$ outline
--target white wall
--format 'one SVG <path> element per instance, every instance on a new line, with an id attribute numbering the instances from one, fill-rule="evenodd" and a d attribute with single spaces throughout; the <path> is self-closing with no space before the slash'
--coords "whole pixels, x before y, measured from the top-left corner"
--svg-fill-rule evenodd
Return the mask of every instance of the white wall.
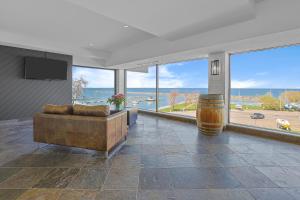
<path id="1" fill-rule="evenodd" d="M 117 70 L 116 71 L 116 92 L 119 93 L 125 94 L 125 70 L 121 69 Z"/>
<path id="2" fill-rule="evenodd" d="M 225 125 L 228 124 L 229 120 L 229 109 L 228 111 L 229 106 L 229 102 L 230 96 L 229 98 L 230 78 L 230 73 L 229 58 L 229 54 L 225 52 L 215 52 L 217 53 L 213 53 L 209 54 L 208 75 L 208 93 L 211 94 L 223 94 L 225 102 L 225 114 L 224 119 Z M 211 67 L 210 65 L 212 60 L 219 60 L 220 68 L 221 66 L 221 71 L 220 75 L 211 75 Z"/>

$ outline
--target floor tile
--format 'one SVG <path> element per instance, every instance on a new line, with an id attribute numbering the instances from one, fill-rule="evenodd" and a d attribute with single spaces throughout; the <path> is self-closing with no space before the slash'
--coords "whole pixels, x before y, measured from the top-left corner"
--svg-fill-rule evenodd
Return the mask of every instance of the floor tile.
<path id="1" fill-rule="evenodd" d="M 66 188 L 76 176 L 78 174 L 79 170 L 80 169 L 74 168 L 54 168 L 45 175 L 38 183 L 33 186 L 35 188 Z"/>
<path id="2" fill-rule="evenodd" d="M 57 167 L 74 167 L 79 168 L 83 166 L 87 161 L 87 157 L 86 155 L 76 154 L 68 154 L 61 160 L 57 162 L 54 166 Z"/>
<path id="3" fill-rule="evenodd" d="M 20 195 L 26 191 L 27 190 L 17 189 L 0 189 L 0 199 L 3 200 L 16 200 Z"/>
<path id="4" fill-rule="evenodd" d="M 28 190 L 25 192 L 20 196 L 19 196 L 17 200 L 57 200 L 60 196 L 62 191 L 61 190 L 47 189 L 30 189 L 32 190 Z"/>
<path id="5" fill-rule="evenodd" d="M 221 164 L 222 166 L 229 167 L 235 167 L 246 166 L 250 166 L 250 164 L 243 159 L 239 154 L 224 154 L 220 153 L 215 155 L 217 159 Z"/>
<path id="6" fill-rule="evenodd" d="M 250 146 L 248 145 L 250 144 L 231 144 L 227 145 L 227 146 L 236 153 L 247 154 L 252 154 L 257 153 L 255 149 L 254 149 Z"/>
<path id="7" fill-rule="evenodd" d="M 207 189 L 177 189 L 174 191 L 176 200 L 178 199 L 183 200 L 211 200 L 211 196 L 209 190 Z"/>
<path id="8" fill-rule="evenodd" d="M 21 170 L 21 168 L 0 168 L 0 183 L 7 179 L 8 178 L 15 174 Z"/>
<path id="9" fill-rule="evenodd" d="M 170 168 L 173 183 L 174 187 L 178 189 L 185 188 L 191 189 L 198 188 L 207 188 L 209 177 L 208 172 L 209 174 L 209 170 L 208 169 L 194 168 L 172 168 L 171 170 Z"/>
<path id="10" fill-rule="evenodd" d="M 42 179 L 51 169 L 47 168 L 24 168 L 9 178 L 4 181 L 0 184 L 0 188 L 4 188 L 13 189 L 17 188 L 18 189 L 29 189 Z"/>
<path id="11" fill-rule="evenodd" d="M 194 189 L 192 190 L 175 190 L 176 198 L 176 199 L 185 200 L 255 200 L 251 194 L 248 191 L 239 189 Z"/>
<path id="12" fill-rule="evenodd" d="M 206 147 L 206 146 L 198 144 L 185 144 L 185 147 L 188 152 L 192 154 L 207 154 L 209 153 L 207 148 Z"/>
<path id="13" fill-rule="evenodd" d="M 259 154 L 255 153 L 257 154 L 241 154 L 239 155 L 251 165 L 254 166 L 277 166 L 276 162 L 273 160 L 270 154 Z"/>
<path id="14" fill-rule="evenodd" d="M 249 192 L 254 196 L 256 200 L 295 200 L 292 196 L 282 189 L 280 188 L 259 188 L 257 189 L 250 189 Z"/>
<path id="15" fill-rule="evenodd" d="M 140 189 L 143 190 L 149 190 L 153 189 L 162 190 L 170 189 L 172 188 L 172 184 L 170 171 L 169 169 L 161 168 L 143 168 L 140 173 L 139 177 L 139 181 Z"/>
<path id="16" fill-rule="evenodd" d="M 206 145 L 206 147 L 209 153 L 212 154 L 216 154 L 220 153 L 225 154 L 233 154 L 234 152 L 234 151 L 230 149 L 227 145 L 219 144 L 209 144 L 211 145 Z"/>
<path id="17" fill-rule="evenodd" d="M 279 153 L 281 159 L 280 160 L 281 162 L 276 164 L 283 166 L 300 166 L 300 159 L 299 154 L 296 154 L 287 153 L 283 154 L 280 154 Z M 275 158 L 278 154 L 274 154 L 274 156 Z M 274 161 L 276 162 L 276 160 Z"/>
<path id="18" fill-rule="evenodd" d="M 242 187 L 241 183 L 230 173 L 228 169 L 219 167 L 220 168 L 216 168 L 209 168 L 209 174 L 210 176 L 208 188 L 218 188 L 222 189 L 229 188 L 237 188 Z"/>
<path id="19" fill-rule="evenodd" d="M 125 169 L 119 168 L 111 168 L 104 183 L 104 189 L 131 189 L 136 190 L 138 186 L 139 178 L 140 168 L 123 168 Z"/>
<path id="20" fill-rule="evenodd" d="M 167 154 L 166 156 L 166 160 L 169 167 L 196 167 L 195 161 L 194 163 L 191 154 Z"/>
<path id="21" fill-rule="evenodd" d="M 170 200 L 174 199 L 175 200 L 175 195 L 173 191 L 171 190 L 140 190 L 138 194 L 138 199 L 141 200 Z"/>
<path id="22" fill-rule="evenodd" d="M 146 168 L 164 168 L 168 167 L 168 165 L 167 160 L 165 155 L 154 155 L 150 154 L 148 155 L 142 155 L 141 158 L 141 167 Z"/>
<path id="23" fill-rule="evenodd" d="M 240 182 L 231 175 L 229 171 L 224 168 L 220 167 L 216 168 L 175 168 L 171 169 L 171 171 L 174 187 L 177 189 L 196 189 L 217 188 L 236 188 L 241 187 L 241 186 Z"/>
<path id="24" fill-rule="evenodd" d="M 95 200 L 96 196 L 96 191 L 86 190 L 63 190 L 58 200 Z"/>
<path id="25" fill-rule="evenodd" d="M 142 154 L 145 155 L 160 155 L 165 154 L 165 153 L 164 149 L 162 145 L 157 145 L 143 144 L 142 147 Z"/>
<path id="26" fill-rule="evenodd" d="M 102 168 L 108 169 L 110 168 L 112 163 L 112 159 L 107 159 L 102 157 L 96 156 L 88 156 L 86 159 L 86 161 L 83 166 L 83 167 L 88 168 L 93 168 L 104 169 Z"/>
<path id="27" fill-rule="evenodd" d="M 266 176 L 255 168 L 253 167 L 233 167 L 235 168 L 230 168 L 229 171 L 236 177 L 239 182 L 241 182 L 244 187 L 249 188 L 260 188 L 279 187 L 274 183 Z"/>
<path id="28" fill-rule="evenodd" d="M 72 180 L 68 185 L 67 188 L 80 189 L 100 189 L 103 184 L 108 172 L 108 170 L 106 169 L 98 169 L 86 168 L 82 168 Z"/>
<path id="29" fill-rule="evenodd" d="M 136 200 L 137 198 L 137 193 L 136 191 L 122 190 L 103 190 L 105 191 L 98 192 L 96 198 L 96 200 Z"/>
<path id="30" fill-rule="evenodd" d="M 132 154 L 141 154 L 142 152 L 142 145 L 123 145 L 121 149 L 119 150 L 118 154 L 127 154 L 125 155 Z"/>
<path id="31" fill-rule="evenodd" d="M 296 199 L 300 199 L 300 188 L 285 188 L 283 189 L 293 197 Z"/>
<path id="32" fill-rule="evenodd" d="M 165 145 L 163 147 L 166 155 L 167 154 L 182 154 L 186 153 L 187 154 L 188 152 L 185 147 L 185 145 Z"/>
<path id="33" fill-rule="evenodd" d="M 0 125 L 0 177 L 0 198 L 11 199 L 22 196 L 27 199 L 53 199 L 57 200 L 68 199 L 93 199 L 151 199 L 185 199 L 233 200 L 237 199 L 245 200 L 278 198 L 285 199 L 299 199 L 300 183 L 300 146 L 228 131 L 213 137 L 209 137 L 198 133 L 196 125 L 140 114 L 138 124 L 129 129 L 128 140 L 118 153 L 107 160 L 96 151 L 70 147 L 42 144 L 38 145 L 32 141 L 32 123 L 24 123 L 17 120 L 9 125 Z M 7 188 L 20 188 L 25 190 L 15 190 Z"/>
<path id="34" fill-rule="evenodd" d="M 141 156 L 139 155 L 118 155 L 114 157 L 113 156 L 112 163 L 112 168 L 124 168 L 139 167 L 141 163 Z"/>
<path id="35" fill-rule="evenodd" d="M 298 175 L 296 174 L 288 169 L 289 168 L 275 167 L 256 167 L 256 169 L 257 169 L 265 175 L 272 181 L 277 185 L 281 187 L 300 187 L 300 176 L 296 176 Z"/>
<path id="36" fill-rule="evenodd" d="M 255 200 L 253 196 L 247 191 L 243 189 L 214 189 L 210 190 L 210 199 L 213 200 Z"/>
<path id="37" fill-rule="evenodd" d="M 192 156 L 192 160 L 195 166 L 198 167 L 220 167 L 222 166 L 221 162 L 219 162 L 217 158 L 216 157 L 216 156 L 209 154 L 196 154 Z"/>
<path id="38" fill-rule="evenodd" d="M 27 167 L 38 166 L 38 164 L 41 160 L 43 162 L 45 161 L 45 157 L 44 155 L 36 154 L 26 154 L 18 157 L 18 158 L 11 161 L 3 165 L 5 167 Z"/>

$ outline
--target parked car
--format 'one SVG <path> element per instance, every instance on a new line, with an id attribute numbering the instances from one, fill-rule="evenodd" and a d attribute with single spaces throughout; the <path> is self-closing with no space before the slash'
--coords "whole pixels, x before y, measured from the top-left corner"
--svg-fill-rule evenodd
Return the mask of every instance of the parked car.
<path id="1" fill-rule="evenodd" d="M 234 107 L 238 110 L 243 110 L 243 109 L 242 105 L 238 104 Z"/>
<path id="2" fill-rule="evenodd" d="M 284 107 L 286 110 L 293 111 L 300 111 L 300 104 L 292 103 L 290 104 L 285 104 Z"/>
<path id="3" fill-rule="evenodd" d="M 264 119 L 265 117 L 265 115 L 261 113 L 254 113 L 250 115 L 251 119 Z"/>
<path id="4" fill-rule="evenodd" d="M 285 104 L 284 107 L 286 110 L 291 110 L 292 109 L 292 105 L 288 104 Z"/>

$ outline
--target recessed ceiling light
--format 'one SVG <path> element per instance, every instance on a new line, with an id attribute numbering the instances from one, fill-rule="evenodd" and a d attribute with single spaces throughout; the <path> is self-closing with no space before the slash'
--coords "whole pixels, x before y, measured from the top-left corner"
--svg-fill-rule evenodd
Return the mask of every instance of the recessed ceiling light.
<path id="1" fill-rule="evenodd" d="M 123 28 L 129 28 L 129 26 L 128 25 L 124 25 Z"/>
<path id="2" fill-rule="evenodd" d="M 89 43 L 89 46 L 94 46 L 94 44 L 93 43 Z"/>

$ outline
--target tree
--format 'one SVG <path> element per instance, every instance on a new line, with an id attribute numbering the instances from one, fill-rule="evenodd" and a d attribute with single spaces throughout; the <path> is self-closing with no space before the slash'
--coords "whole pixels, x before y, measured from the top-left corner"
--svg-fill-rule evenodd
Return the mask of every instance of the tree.
<path id="1" fill-rule="evenodd" d="M 77 99 L 81 97 L 83 93 L 83 89 L 87 86 L 88 82 L 89 81 L 87 81 L 82 77 L 78 78 L 80 79 L 74 79 L 72 85 L 72 94 L 73 102 Z"/>
<path id="2" fill-rule="evenodd" d="M 198 93 L 186 93 L 184 94 L 185 98 L 185 108 L 187 108 L 193 105 L 197 104 L 197 102 L 199 95 Z"/>
<path id="3" fill-rule="evenodd" d="M 199 96 L 199 94 L 197 93 L 192 93 L 191 96 L 191 100 L 192 104 L 197 104 Z"/>
<path id="4" fill-rule="evenodd" d="M 173 91 L 169 94 L 168 99 L 169 97 L 169 103 L 171 107 L 170 106 L 170 111 L 173 111 L 174 109 L 175 103 L 176 105 L 176 100 L 179 95 L 180 94 L 175 91 Z"/>
<path id="5" fill-rule="evenodd" d="M 187 106 L 191 104 L 192 104 L 192 94 L 188 93 L 184 93 L 185 101 L 185 106 Z"/>
<path id="6" fill-rule="evenodd" d="M 300 101 L 300 92 L 296 91 L 287 91 L 283 92 L 280 96 L 280 100 L 285 103 L 299 103 Z"/>
<path id="7" fill-rule="evenodd" d="M 280 110 L 280 100 L 276 98 L 275 98 L 271 95 L 264 95 L 259 98 L 259 100 L 262 105 L 263 109 L 270 110 Z"/>

